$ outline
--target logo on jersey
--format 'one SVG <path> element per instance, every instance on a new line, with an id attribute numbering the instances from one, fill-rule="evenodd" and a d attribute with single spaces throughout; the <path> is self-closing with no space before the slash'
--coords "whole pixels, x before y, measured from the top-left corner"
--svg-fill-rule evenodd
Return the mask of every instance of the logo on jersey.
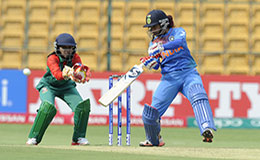
<path id="1" fill-rule="evenodd" d="M 169 36 L 168 40 L 169 38 L 169 41 L 174 41 L 174 36 Z"/>
<path id="2" fill-rule="evenodd" d="M 44 93 L 48 92 L 48 89 L 45 87 L 44 86 L 41 90 L 43 94 Z"/>
<path id="3" fill-rule="evenodd" d="M 161 52 L 161 55 L 163 59 L 164 59 L 171 56 L 172 55 L 178 53 L 182 50 L 183 50 L 185 49 L 181 46 L 177 48 L 172 50 L 166 50 Z"/>
<path id="4" fill-rule="evenodd" d="M 146 22 L 148 24 L 152 23 L 151 22 L 151 15 L 147 15 Z"/>

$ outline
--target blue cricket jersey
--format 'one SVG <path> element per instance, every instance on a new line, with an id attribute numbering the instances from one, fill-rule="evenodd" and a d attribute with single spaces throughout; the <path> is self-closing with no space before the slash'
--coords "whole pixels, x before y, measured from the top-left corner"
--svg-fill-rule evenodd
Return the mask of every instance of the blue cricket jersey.
<path id="1" fill-rule="evenodd" d="M 190 52 L 187 45 L 186 38 L 186 33 L 184 29 L 182 28 L 173 28 L 169 29 L 168 33 L 159 37 L 155 37 L 153 41 L 150 42 L 150 46 L 154 43 L 162 42 L 164 49 L 165 50 L 161 52 L 161 58 L 162 56 L 161 62 L 159 59 L 158 61 L 160 65 L 161 69 L 161 73 L 163 74 L 183 69 L 194 68 L 197 66 L 197 65 L 190 53 Z"/>

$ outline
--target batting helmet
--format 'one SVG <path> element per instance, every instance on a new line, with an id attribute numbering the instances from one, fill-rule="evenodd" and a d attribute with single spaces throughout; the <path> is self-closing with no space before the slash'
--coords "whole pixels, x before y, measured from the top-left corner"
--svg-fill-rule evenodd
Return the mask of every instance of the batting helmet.
<path id="1" fill-rule="evenodd" d="M 164 21 L 169 21 L 167 15 L 161 10 L 153 10 L 149 12 L 146 17 L 146 25 L 142 26 L 145 27 L 151 27 L 159 24 L 160 25 L 164 19 Z"/>
<path id="2" fill-rule="evenodd" d="M 58 55 L 62 55 L 61 54 L 59 50 L 59 47 L 62 46 L 72 46 L 73 48 L 73 52 L 72 52 L 70 57 L 68 58 L 72 58 L 76 51 L 77 45 L 72 35 L 71 35 L 67 33 L 63 33 L 59 35 L 58 35 L 54 43 L 54 47 L 55 51 Z"/>
<path id="3" fill-rule="evenodd" d="M 169 16 L 168 16 L 161 10 L 153 10 L 149 12 L 146 17 L 146 25 L 142 26 L 145 27 L 149 27 L 149 31 L 151 28 L 152 27 L 158 25 L 160 25 L 160 32 L 157 33 L 156 36 L 159 36 L 165 33 L 165 31 L 170 24 L 169 20 Z M 155 34 L 154 32 L 153 34 Z"/>

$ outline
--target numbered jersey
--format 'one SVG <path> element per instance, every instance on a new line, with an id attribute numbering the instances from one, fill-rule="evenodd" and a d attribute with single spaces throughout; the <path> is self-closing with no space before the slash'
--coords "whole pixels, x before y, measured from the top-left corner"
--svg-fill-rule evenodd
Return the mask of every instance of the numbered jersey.
<path id="1" fill-rule="evenodd" d="M 196 63 L 192 57 L 188 48 L 186 40 L 186 33 L 184 29 L 182 28 L 171 28 L 168 32 L 168 33 L 160 37 L 155 37 L 153 41 L 150 42 L 150 46 L 154 43 L 162 42 L 163 44 L 167 46 L 168 47 L 163 47 L 166 49 L 161 53 L 162 59 L 160 65 L 162 74 L 168 73 L 174 71 L 186 68 L 193 68 L 197 66 Z"/>

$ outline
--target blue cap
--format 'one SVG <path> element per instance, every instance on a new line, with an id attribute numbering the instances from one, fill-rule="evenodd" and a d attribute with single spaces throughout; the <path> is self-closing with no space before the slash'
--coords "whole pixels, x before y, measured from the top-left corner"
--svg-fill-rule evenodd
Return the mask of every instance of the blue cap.
<path id="1" fill-rule="evenodd" d="M 151 27 L 161 23 L 158 21 L 166 18 L 168 18 L 166 14 L 161 10 L 153 10 L 149 12 L 146 17 L 146 25 L 142 26 L 145 27 Z"/>

